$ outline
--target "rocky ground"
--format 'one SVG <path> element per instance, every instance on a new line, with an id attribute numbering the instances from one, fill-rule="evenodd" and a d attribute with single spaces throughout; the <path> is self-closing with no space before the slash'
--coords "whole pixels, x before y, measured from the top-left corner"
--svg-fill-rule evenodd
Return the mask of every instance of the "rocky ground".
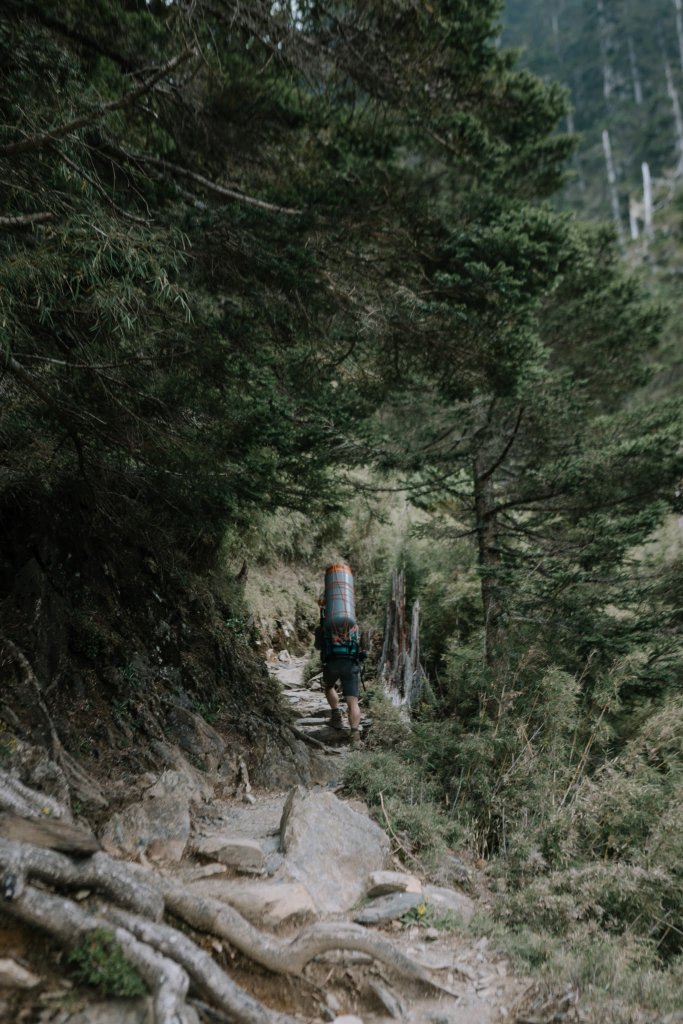
<path id="1" fill-rule="evenodd" d="M 0 866 L 5 902 L 0 919 L 0 1021 L 34 1024 L 189 1024 L 229 1020 L 252 1024 L 331 1021 L 373 1024 L 393 1021 L 468 1024 L 524 1020 L 532 997 L 529 980 L 513 975 L 505 961 L 464 929 L 476 910 L 476 901 L 463 890 L 430 885 L 428 879 L 406 873 L 394 856 L 390 839 L 358 801 L 345 798 L 340 782 L 349 736 L 328 726 L 329 711 L 317 680 L 305 680 L 305 660 L 283 656 L 270 665 L 298 716 L 293 732 L 299 762 L 308 751 L 305 785 L 257 785 L 277 776 L 271 765 L 248 766 L 239 753 L 227 755 L 220 736 L 207 724 L 194 722 L 197 757 L 169 745 L 166 770 L 121 783 L 97 830 L 102 852 L 69 849 L 69 842 L 88 845 L 82 819 L 74 825 L 66 789 L 54 783 L 58 773 L 18 743 L 8 770 L 0 772 Z M 103 924 L 113 929 L 154 994 L 130 999 L 106 999 L 76 981 L 66 959 L 75 937 Z M 47 822 L 54 830 L 41 840 L 35 829 Z"/>

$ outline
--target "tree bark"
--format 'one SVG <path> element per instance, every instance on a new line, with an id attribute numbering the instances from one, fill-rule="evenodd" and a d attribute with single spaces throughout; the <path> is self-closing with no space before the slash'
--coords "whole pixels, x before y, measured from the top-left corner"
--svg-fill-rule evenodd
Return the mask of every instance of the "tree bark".
<path id="1" fill-rule="evenodd" d="M 485 657 L 487 666 L 495 673 L 503 667 L 503 619 L 504 609 L 499 582 L 500 557 L 493 477 L 486 450 L 477 451 L 473 461 L 473 479 L 475 522 L 485 633 Z"/>
<path id="2" fill-rule="evenodd" d="M 395 706 L 413 708 L 420 700 L 423 682 L 423 672 L 420 664 L 419 637 L 419 601 L 414 601 L 409 630 L 405 591 L 405 577 L 403 572 L 394 571 L 392 578 L 392 593 L 387 606 L 383 649 L 378 670 L 378 676 L 388 697 Z"/>

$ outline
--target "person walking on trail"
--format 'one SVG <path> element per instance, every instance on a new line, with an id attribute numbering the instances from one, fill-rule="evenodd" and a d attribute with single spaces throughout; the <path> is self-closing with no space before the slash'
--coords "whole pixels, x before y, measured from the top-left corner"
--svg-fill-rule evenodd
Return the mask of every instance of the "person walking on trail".
<path id="1" fill-rule="evenodd" d="M 361 743 L 361 715 L 359 703 L 360 683 L 360 665 L 367 653 L 361 649 L 359 628 L 355 620 L 355 611 L 353 595 L 353 579 L 350 568 L 344 563 L 329 566 L 327 570 L 325 591 L 320 600 L 320 621 L 315 632 L 315 647 L 320 651 L 324 692 L 331 710 L 330 724 L 332 728 L 343 730 L 343 722 L 337 686 L 339 682 L 347 707 L 350 729 L 350 742 L 353 747 Z"/>

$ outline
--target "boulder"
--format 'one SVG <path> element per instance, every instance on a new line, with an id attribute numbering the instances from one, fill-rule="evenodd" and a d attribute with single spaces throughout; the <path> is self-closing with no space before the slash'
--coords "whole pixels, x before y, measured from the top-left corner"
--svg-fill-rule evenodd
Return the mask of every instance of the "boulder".
<path id="1" fill-rule="evenodd" d="M 307 919 L 315 915 L 316 908 L 310 895 L 302 884 L 279 881 L 248 882 L 241 880 L 203 879 L 202 880 L 187 886 L 187 891 L 198 896 L 216 899 L 231 905 L 254 924 L 274 928 L 288 921 Z"/>
<path id="2" fill-rule="evenodd" d="M 354 917 L 355 922 L 365 925 L 374 925 L 402 917 L 405 913 L 423 903 L 425 898 L 420 894 L 408 892 L 395 892 L 375 898 Z"/>
<path id="3" fill-rule="evenodd" d="M 457 915 L 467 924 L 472 918 L 476 910 L 476 904 L 474 900 L 464 894 L 449 888 L 427 885 L 423 890 L 425 902 L 434 909 L 451 912 Z"/>
<path id="4" fill-rule="evenodd" d="M 297 786 L 291 792 L 284 807 L 280 829 L 282 849 L 285 855 L 284 863 L 277 873 L 279 877 L 302 883 L 307 888 L 319 912 L 342 912 L 350 909 L 363 896 L 368 870 L 382 870 L 389 856 L 389 840 L 383 831 L 366 816 L 355 810 L 328 791 L 307 791 Z"/>
<path id="5" fill-rule="evenodd" d="M 183 855 L 190 835 L 190 818 L 189 807 L 192 788 L 183 774 L 175 771 L 165 771 L 153 786 L 148 790 L 143 799 L 114 814 L 105 825 L 100 838 L 104 849 L 110 853 L 132 856 L 146 854 L 155 859 L 179 862 Z"/>
<path id="6" fill-rule="evenodd" d="M 198 837 L 193 844 L 194 853 L 243 872 L 261 872 L 265 870 L 266 862 L 265 852 L 258 840 L 222 833 Z"/>
<path id="7" fill-rule="evenodd" d="M 374 897 L 395 892 L 422 893 L 422 885 L 418 877 L 400 872 L 390 871 L 375 871 L 369 877 L 367 883 L 367 896 Z"/>

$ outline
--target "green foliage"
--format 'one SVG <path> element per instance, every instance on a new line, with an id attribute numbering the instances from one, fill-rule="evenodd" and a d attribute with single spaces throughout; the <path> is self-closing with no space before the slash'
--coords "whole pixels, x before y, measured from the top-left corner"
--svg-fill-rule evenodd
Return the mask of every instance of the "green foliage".
<path id="1" fill-rule="evenodd" d="M 99 928 L 90 932 L 68 953 L 68 962 L 73 965 L 74 976 L 78 982 L 95 987 L 104 995 L 112 997 L 133 997 L 145 995 L 146 991 L 144 982 L 134 967 L 127 961 L 119 944 L 116 940 L 113 932 L 104 928 Z"/>

